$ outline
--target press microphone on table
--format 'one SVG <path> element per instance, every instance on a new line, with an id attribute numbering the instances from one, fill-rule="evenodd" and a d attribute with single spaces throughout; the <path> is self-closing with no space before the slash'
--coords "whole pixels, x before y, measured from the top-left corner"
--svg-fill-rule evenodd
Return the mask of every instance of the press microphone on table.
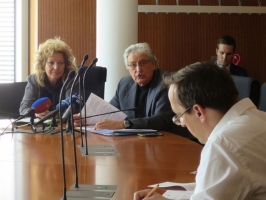
<path id="1" fill-rule="evenodd" d="M 55 116 L 59 111 L 59 105 L 57 105 L 56 108 L 57 109 L 51 112 L 51 113 L 47 115 L 43 118 L 34 124 L 34 126 L 35 126 L 42 123 L 48 119 Z M 66 79 L 63 85 L 61 91 L 69 81 L 74 78 L 75 74 L 76 74 L 74 70 L 71 70 L 68 74 Z M 65 108 L 63 109 L 65 109 L 69 106 L 69 102 L 71 98 L 69 97 L 64 100 L 62 100 L 62 102 Z"/>
<path id="2" fill-rule="evenodd" d="M 81 102 L 78 94 L 75 94 L 71 97 L 73 97 L 72 100 L 72 107 L 73 105 L 75 109 L 76 108 L 80 106 L 81 105 L 82 107 L 82 102 Z M 71 105 L 69 105 L 67 109 L 64 113 L 62 117 L 62 122 L 65 123 L 69 118 L 71 114 Z"/>
<path id="3" fill-rule="evenodd" d="M 36 126 L 43 123 L 44 122 L 52 117 L 53 117 L 59 113 L 59 103 L 56 105 L 56 109 L 55 110 L 51 112 L 47 115 L 38 121 L 39 122 L 34 123 L 34 126 Z M 63 110 L 67 109 L 70 105 L 70 103 L 71 99 L 75 99 L 77 97 L 73 96 L 71 97 L 69 97 L 64 100 L 63 99 L 61 103 L 62 109 Z"/>
<path id="4" fill-rule="evenodd" d="M 32 104 L 31 108 L 28 109 L 26 113 L 22 115 L 12 123 L 15 123 L 21 119 L 22 119 L 26 117 L 34 117 L 36 112 L 36 114 L 44 112 L 50 108 L 52 103 L 51 104 L 51 100 L 47 97 L 42 97 L 44 98 L 41 98 L 37 100 Z"/>

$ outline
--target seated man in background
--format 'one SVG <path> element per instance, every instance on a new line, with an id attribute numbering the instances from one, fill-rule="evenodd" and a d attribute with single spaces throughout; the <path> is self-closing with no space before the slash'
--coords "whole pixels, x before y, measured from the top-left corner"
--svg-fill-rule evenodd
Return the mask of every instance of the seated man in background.
<path id="1" fill-rule="evenodd" d="M 230 73 L 231 75 L 244 76 L 248 77 L 246 69 L 243 68 L 233 64 L 232 62 L 234 55 L 236 47 L 236 41 L 230 36 L 226 35 L 221 37 L 220 37 L 217 42 L 216 52 L 217 58 L 216 64 L 220 67 L 223 68 L 227 69 Z"/>
<path id="2" fill-rule="evenodd" d="M 201 143 L 205 144 L 201 154 L 201 158 L 196 177 L 196 187 L 191 199 L 213 199 L 217 200 L 232 199 L 265 199 L 266 195 L 266 153 L 265 149 L 266 143 L 266 113 L 258 110 L 249 98 L 238 101 L 238 93 L 233 80 L 229 73 L 213 64 L 203 63 L 195 63 L 165 78 L 165 82 L 169 87 L 169 97 L 173 111 L 177 114 L 172 120 L 178 125 L 186 126 L 189 130 Z M 134 200 L 140 200 L 144 198 L 150 190 L 144 190 L 134 193 Z M 144 199 L 149 200 L 161 200 L 165 198 L 155 192 L 151 197 Z"/>
<path id="3" fill-rule="evenodd" d="M 179 127 L 177 128 L 173 123 L 171 118 L 175 115 L 171 109 L 170 103 L 167 95 L 169 90 L 164 85 L 162 81 L 162 76 L 164 72 L 158 68 L 156 58 L 153 54 L 151 49 L 147 43 L 140 43 L 129 46 L 124 53 L 124 61 L 127 68 L 129 70 L 130 76 L 123 77 L 120 81 L 117 88 L 116 93 L 109 103 L 115 106 L 119 110 L 137 107 L 136 111 L 124 111 L 128 116 L 126 120 L 116 120 L 104 119 L 100 121 L 95 125 L 95 129 L 122 129 L 126 128 L 139 129 L 151 129 L 168 131 L 191 139 L 194 138 L 186 128 Z M 80 115 L 74 115 L 74 119 L 78 119 Z M 79 125 L 79 121 L 75 121 L 75 126 Z"/>

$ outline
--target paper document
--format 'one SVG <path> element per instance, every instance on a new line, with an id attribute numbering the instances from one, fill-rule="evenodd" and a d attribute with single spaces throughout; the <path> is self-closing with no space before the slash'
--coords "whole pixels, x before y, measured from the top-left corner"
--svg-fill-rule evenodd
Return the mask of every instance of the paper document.
<path id="1" fill-rule="evenodd" d="M 107 113 L 115 111 L 119 111 L 117 108 L 107 102 L 96 95 L 92 93 L 91 93 L 89 97 L 86 102 L 86 104 L 83 108 L 81 112 L 82 116 L 82 118 L 85 117 L 84 113 L 86 108 L 86 116 L 91 116 L 99 114 Z M 115 113 L 108 114 L 92 117 L 90 117 L 86 119 L 86 124 L 89 125 L 94 125 L 98 122 L 103 119 L 122 120 L 124 120 L 127 116 L 125 113 L 121 112 L 117 112 Z"/>
<path id="2" fill-rule="evenodd" d="M 158 130 L 150 129 L 120 129 L 112 130 L 108 129 L 94 130 L 94 127 L 88 126 L 86 127 L 87 131 L 99 134 L 108 136 L 119 135 L 136 135 L 140 133 L 152 133 L 157 131 Z M 85 127 L 82 127 L 82 130 L 85 130 Z"/>
<path id="3" fill-rule="evenodd" d="M 168 199 L 177 200 L 189 200 L 192 195 L 193 195 L 193 191 L 188 191 L 172 190 L 167 190 L 162 196 Z"/>
<path id="4" fill-rule="evenodd" d="M 175 190 L 181 190 L 194 191 L 196 184 L 195 182 L 187 183 L 183 183 L 167 182 L 162 182 L 164 183 L 159 183 L 147 186 L 150 187 L 154 187 L 159 184 L 159 188 L 164 188 Z"/>
<path id="5" fill-rule="evenodd" d="M 154 187 L 159 184 L 159 188 L 169 189 L 163 194 L 163 198 L 164 197 L 168 199 L 179 200 L 191 199 L 189 198 L 193 195 L 196 184 L 195 182 L 188 183 L 184 183 L 166 182 L 162 182 L 164 183 L 159 183 L 147 186 L 150 187 Z"/>

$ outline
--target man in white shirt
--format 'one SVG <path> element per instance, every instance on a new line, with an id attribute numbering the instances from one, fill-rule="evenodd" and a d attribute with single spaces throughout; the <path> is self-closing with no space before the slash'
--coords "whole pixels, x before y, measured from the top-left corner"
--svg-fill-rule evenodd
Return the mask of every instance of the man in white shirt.
<path id="1" fill-rule="evenodd" d="M 217 200 L 232 199 L 236 199 L 240 200 L 244 199 L 253 200 L 251 199 L 261 200 L 266 199 L 266 127 L 266 113 L 258 110 L 249 98 L 238 101 L 238 93 L 230 74 L 226 71 L 215 65 L 207 63 L 195 63 L 165 78 L 165 82 L 169 87 L 169 91 L 168 95 L 173 111 L 177 114 L 173 119 L 174 123 L 188 128 L 191 133 L 202 143 L 205 144 L 201 154 L 201 158 L 196 177 L 196 187 L 194 193 L 191 197 L 192 200 L 199 199 L 213 199 Z M 144 190 L 134 193 L 134 200 L 139 200 L 144 198 L 150 190 Z M 165 198 L 156 193 L 145 200 L 161 200 Z"/>

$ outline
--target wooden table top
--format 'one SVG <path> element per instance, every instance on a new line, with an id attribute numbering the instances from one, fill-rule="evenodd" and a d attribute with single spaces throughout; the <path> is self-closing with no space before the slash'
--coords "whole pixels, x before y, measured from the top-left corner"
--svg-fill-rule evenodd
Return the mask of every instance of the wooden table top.
<path id="1" fill-rule="evenodd" d="M 84 156 L 78 147 L 76 147 L 77 161 L 77 165 L 79 184 L 92 185 L 116 185 L 118 186 L 112 200 L 121 200 L 132 199 L 135 191 L 147 188 L 148 185 L 167 181 L 176 182 L 195 182 L 195 175 L 189 173 L 196 170 L 199 163 L 202 146 L 189 140 L 167 132 L 163 132 L 164 136 L 156 137 L 122 136 L 102 136 L 97 134 L 89 133 L 87 139 L 88 145 L 112 145 L 121 156 Z M 21 133 L 19 129 L 14 135 L 8 133 L 0 136 L 0 200 L 45 200 L 60 199 L 63 195 L 63 181 L 61 151 L 61 138 L 60 134 L 37 134 Z M 69 133 L 64 135 L 65 159 L 66 183 L 66 191 L 75 183 L 75 171 L 73 147 L 73 137 Z M 80 133 L 76 133 L 76 144 L 80 146 L 81 142 Z M 164 191 L 159 189 L 158 192 L 163 193 Z"/>

